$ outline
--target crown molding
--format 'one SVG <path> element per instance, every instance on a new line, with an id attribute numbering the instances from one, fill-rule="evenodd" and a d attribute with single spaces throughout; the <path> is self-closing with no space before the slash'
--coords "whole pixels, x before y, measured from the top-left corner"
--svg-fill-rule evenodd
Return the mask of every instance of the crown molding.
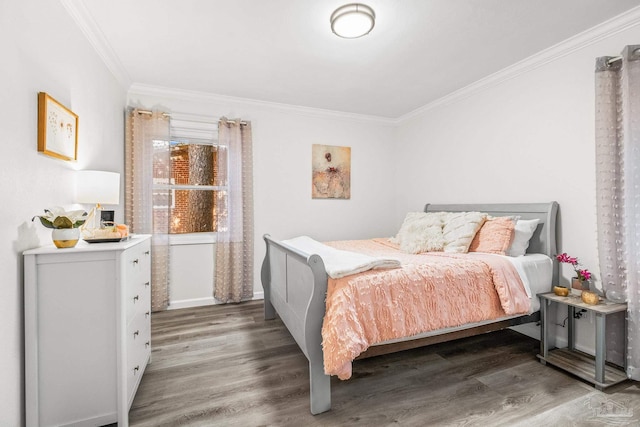
<path id="1" fill-rule="evenodd" d="M 112 74 L 124 89 L 128 89 L 132 81 L 117 55 L 107 41 L 104 35 L 84 4 L 81 0 L 60 0 L 61 3 L 78 26 L 89 42 Z"/>
<path id="2" fill-rule="evenodd" d="M 399 125 L 435 108 L 455 103 L 476 93 L 498 85 L 545 65 L 632 27 L 640 25 L 640 5 L 628 11 L 565 40 L 555 45 L 475 82 L 397 118 L 394 122 Z"/>
<path id="3" fill-rule="evenodd" d="M 194 91 L 162 87 L 138 83 L 133 83 L 130 87 L 128 93 L 128 103 L 131 104 L 132 97 L 139 96 L 157 97 L 187 101 L 214 104 L 220 104 L 226 106 L 234 105 L 274 111 L 273 110 L 310 117 L 323 118 L 329 118 L 348 121 L 366 123 L 370 123 L 374 122 L 382 125 L 395 126 L 396 119 L 378 116 L 360 114 L 302 106 L 222 95 L 214 94 L 206 92 Z"/>

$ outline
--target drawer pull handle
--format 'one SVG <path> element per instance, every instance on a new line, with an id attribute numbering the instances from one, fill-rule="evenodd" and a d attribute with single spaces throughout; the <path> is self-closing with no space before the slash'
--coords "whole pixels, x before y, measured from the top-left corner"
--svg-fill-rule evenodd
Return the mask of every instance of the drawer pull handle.
<path id="1" fill-rule="evenodd" d="M 145 314 L 145 317 L 149 317 L 150 313 L 148 310 Z"/>
<path id="2" fill-rule="evenodd" d="M 146 255 L 150 255 L 150 251 L 145 251 L 144 255 L 145 254 Z"/>
<path id="3" fill-rule="evenodd" d="M 150 282 L 146 282 L 145 285 L 146 287 L 150 286 Z"/>
<path id="4" fill-rule="evenodd" d="M 150 342 L 148 340 L 145 344 L 145 348 L 148 348 L 150 346 Z"/>
<path id="5" fill-rule="evenodd" d="M 139 259 L 135 258 L 137 259 L 133 260 L 133 264 L 138 264 L 139 263 Z"/>
<path id="6" fill-rule="evenodd" d="M 133 368 L 134 374 L 138 374 L 137 373 L 140 369 L 139 365 L 137 365 L 137 366 Z"/>
<path id="7" fill-rule="evenodd" d="M 139 300 L 139 295 L 137 295 L 134 297 L 133 298 L 134 303 Z"/>
<path id="8" fill-rule="evenodd" d="M 138 336 L 139 334 L 139 330 L 136 330 L 133 334 L 134 338 Z"/>

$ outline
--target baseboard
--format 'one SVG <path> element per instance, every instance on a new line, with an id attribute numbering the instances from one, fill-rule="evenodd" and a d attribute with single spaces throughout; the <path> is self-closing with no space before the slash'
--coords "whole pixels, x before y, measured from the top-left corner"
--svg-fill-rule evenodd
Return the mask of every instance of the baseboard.
<path id="1" fill-rule="evenodd" d="M 515 326 L 512 326 L 510 329 L 514 330 L 522 334 L 538 340 L 540 340 L 540 327 L 535 323 L 527 323 L 519 325 Z"/>
<path id="2" fill-rule="evenodd" d="M 540 340 L 540 331 L 539 327 L 534 323 L 529 324 L 525 324 L 512 327 L 510 328 L 518 332 L 533 338 Z M 555 348 L 562 348 L 567 347 L 568 343 L 566 336 L 560 335 L 556 335 L 555 338 Z M 586 346 L 576 342 L 575 348 L 587 354 L 594 355 L 595 353 L 595 348 L 592 346 Z"/>
<path id="3" fill-rule="evenodd" d="M 171 301 L 167 309 L 170 310 L 188 308 L 215 305 L 216 303 L 213 297 L 207 297 L 203 298 L 191 299 L 179 300 Z"/>
<path id="4" fill-rule="evenodd" d="M 79 427 L 94 426 L 111 425 L 117 423 L 118 417 L 116 412 L 110 414 L 97 416 L 79 421 L 77 421 L 64 425 L 67 427 Z"/>
<path id="5" fill-rule="evenodd" d="M 168 310 L 180 309 L 187 308 L 199 307 L 203 306 L 216 305 L 217 303 L 213 297 L 209 297 L 192 299 L 179 300 L 171 301 Z M 264 299 L 264 291 L 254 292 L 253 300 L 260 300 Z"/>

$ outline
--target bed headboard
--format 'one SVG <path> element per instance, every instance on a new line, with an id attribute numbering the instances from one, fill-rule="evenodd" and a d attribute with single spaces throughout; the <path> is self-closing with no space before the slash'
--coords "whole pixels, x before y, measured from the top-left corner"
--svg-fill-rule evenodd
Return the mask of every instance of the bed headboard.
<path id="1" fill-rule="evenodd" d="M 454 212 L 476 211 L 480 212 L 484 212 L 494 216 L 499 216 L 518 215 L 523 219 L 539 219 L 540 221 L 529 243 L 527 253 L 542 253 L 547 255 L 552 258 L 558 253 L 556 241 L 557 234 L 556 223 L 558 208 L 558 203 L 554 201 L 546 203 L 525 203 L 503 204 L 425 204 L 424 212 L 437 212 L 441 211 Z M 558 273 L 558 264 L 554 261 L 553 275 L 554 283 L 557 283 Z"/>

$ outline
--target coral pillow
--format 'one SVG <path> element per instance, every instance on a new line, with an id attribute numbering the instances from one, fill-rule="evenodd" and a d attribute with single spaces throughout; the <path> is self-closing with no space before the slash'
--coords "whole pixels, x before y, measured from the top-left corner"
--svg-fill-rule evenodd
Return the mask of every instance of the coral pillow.
<path id="1" fill-rule="evenodd" d="M 404 221 L 397 236 L 390 240 L 399 245 L 401 250 L 408 253 L 418 253 L 438 251 L 442 251 L 444 247 L 444 239 L 442 231 L 442 219 L 441 215 L 437 213 L 409 212 Z"/>
<path id="2" fill-rule="evenodd" d="M 515 226 L 515 220 L 511 217 L 489 217 L 476 234 L 469 248 L 469 252 L 480 252 L 504 255 L 511 244 L 513 239 Z"/>
<path id="3" fill-rule="evenodd" d="M 468 252 L 469 247 L 476 234 L 487 218 L 487 214 L 478 212 L 457 212 L 453 213 L 447 213 L 443 216 L 444 220 L 443 233 L 445 241 L 444 252 L 464 253 Z"/>

